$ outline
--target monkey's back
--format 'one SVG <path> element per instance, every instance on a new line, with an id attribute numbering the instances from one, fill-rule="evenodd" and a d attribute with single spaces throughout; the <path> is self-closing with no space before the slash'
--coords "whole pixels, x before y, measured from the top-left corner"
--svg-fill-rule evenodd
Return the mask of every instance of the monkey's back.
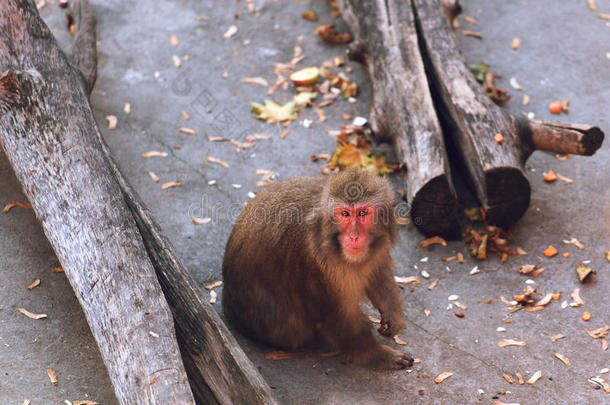
<path id="1" fill-rule="evenodd" d="M 222 304 L 226 317 L 239 326 L 247 334 L 256 339 L 287 348 L 297 348 L 310 339 L 315 327 L 310 323 L 321 317 L 318 304 L 310 302 L 323 293 L 324 286 L 319 280 L 318 269 L 305 253 L 307 232 L 312 213 L 319 201 L 325 179 L 317 177 L 299 177 L 265 187 L 246 207 L 237 220 L 226 247 L 222 270 L 224 283 Z"/>

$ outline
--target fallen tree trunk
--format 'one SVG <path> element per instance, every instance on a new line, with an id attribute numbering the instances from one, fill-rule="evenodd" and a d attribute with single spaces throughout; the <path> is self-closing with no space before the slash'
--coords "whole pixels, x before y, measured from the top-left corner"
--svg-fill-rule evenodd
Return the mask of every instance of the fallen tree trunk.
<path id="1" fill-rule="evenodd" d="M 417 27 L 433 93 L 436 103 L 437 111 L 449 130 L 445 132 L 452 138 L 452 144 L 456 146 L 455 157 L 465 169 L 463 173 L 475 192 L 490 222 L 509 228 L 522 216 L 529 206 L 530 196 L 530 186 L 524 172 L 524 163 L 534 150 L 545 150 L 560 153 L 591 155 L 601 146 L 604 136 L 600 129 L 589 125 L 545 122 L 515 117 L 503 111 L 490 100 L 468 69 L 452 29 L 437 0 L 411 0 L 414 6 Z M 495 134 L 502 134 L 504 142 L 496 142 Z M 404 8 L 412 7 L 405 1 Z"/>
<path id="2" fill-rule="evenodd" d="M 356 41 L 350 49 L 351 57 L 364 62 L 371 76 L 374 93 L 371 122 L 376 135 L 393 138 L 399 162 L 406 168 L 405 189 L 413 222 L 425 234 L 455 238 L 461 234 L 455 215 L 456 207 L 456 195 L 452 182 L 441 127 L 435 113 L 421 56 L 418 47 L 414 19 L 410 8 L 401 6 L 402 0 L 339 0 L 342 18 L 348 23 Z"/>
<path id="3" fill-rule="evenodd" d="M 38 16 L 33 4 L 26 0 L 11 0 L 8 6 L 0 7 L 0 69 L 9 69 L 0 78 L 0 141 L 82 305 L 107 367 L 119 401 L 124 404 L 193 403 L 193 397 L 178 353 L 171 316 L 159 287 L 160 283 L 173 311 L 178 339 L 197 403 L 243 404 L 275 404 L 264 381 L 210 305 L 203 301 L 195 283 L 160 232 L 152 217 L 113 162 L 89 108 L 88 95 L 96 79 L 95 17 L 87 0 L 77 3 L 77 29 L 70 56 L 71 66 L 59 49 L 51 33 Z M 159 280 L 153 275 L 153 265 Z"/>

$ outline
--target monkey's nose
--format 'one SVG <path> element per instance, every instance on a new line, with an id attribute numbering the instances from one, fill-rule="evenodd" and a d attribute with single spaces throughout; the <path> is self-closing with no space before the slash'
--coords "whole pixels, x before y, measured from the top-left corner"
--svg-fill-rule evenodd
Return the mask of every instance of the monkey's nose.
<path id="1" fill-rule="evenodd" d="M 354 240 L 354 241 L 358 239 L 358 233 L 352 232 L 351 231 L 350 235 L 349 235 L 352 240 Z"/>

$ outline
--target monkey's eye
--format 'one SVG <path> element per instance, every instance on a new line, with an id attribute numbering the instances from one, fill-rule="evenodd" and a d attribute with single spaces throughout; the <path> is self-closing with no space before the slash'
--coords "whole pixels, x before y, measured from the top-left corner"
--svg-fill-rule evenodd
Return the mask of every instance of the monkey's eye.
<path id="1" fill-rule="evenodd" d="M 359 216 L 363 217 L 367 215 L 369 213 L 365 210 L 360 210 L 358 214 Z"/>
<path id="2" fill-rule="evenodd" d="M 340 214 L 342 215 L 340 216 L 347 217 L 349 216 L 349 212 L 345 210 L 342 210 Z"/>

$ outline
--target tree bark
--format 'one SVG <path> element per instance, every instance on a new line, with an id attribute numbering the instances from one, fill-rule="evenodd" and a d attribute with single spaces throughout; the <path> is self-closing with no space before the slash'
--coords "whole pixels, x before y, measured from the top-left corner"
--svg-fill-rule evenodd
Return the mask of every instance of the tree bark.
<path id="1" fill-rule="evenodd" d="M 32 2 L 25 0 L 9 0 L 0 10 L 0 70 L 9 69 L 0 76 L 0 141 L 55 251 L 82 306 L 107 367 L 119 401 L 123 404 L 186 404 L 195 402 L 179 354 L 170 312 L 161 292 L 159 282 L 171 304 L 179 340 L 197 403 L 275 404 L 263 379 L 242 351 L 213 308 L 205 302 L 188 272 L 175 255 L 171 246 L 162 236 L 152 217 L 115 165 L 93 118 L 88 99 L 96 74 L 95 18 L 88 0 L 75 3 L 77 26 L 70 56 L 71 65 L 58 47 L 51 33 L 39 17 Z"/>
<path id="2" fill-rule="evenodd" d="M 459 225 L 456 219 L 456 195 L 452 182 L 441 127 L 435 113 L 421 55 L 418 48 L 418 40 L 411 8 L 403 6 L 403 0 L 339 0 L 339 4 L 343 19 L 348 23 L 355 39 L 350 51 L 352 57 L 365 63 L 373 83 L 374 97 L 371 118 L 373 129 L 379 137 L 392 137 L 398 158 L 406 170 L 405 187 L 407 201 L 410 205 L 412 221 L 425 234 L 454 238 L 460 235 Z"/>

